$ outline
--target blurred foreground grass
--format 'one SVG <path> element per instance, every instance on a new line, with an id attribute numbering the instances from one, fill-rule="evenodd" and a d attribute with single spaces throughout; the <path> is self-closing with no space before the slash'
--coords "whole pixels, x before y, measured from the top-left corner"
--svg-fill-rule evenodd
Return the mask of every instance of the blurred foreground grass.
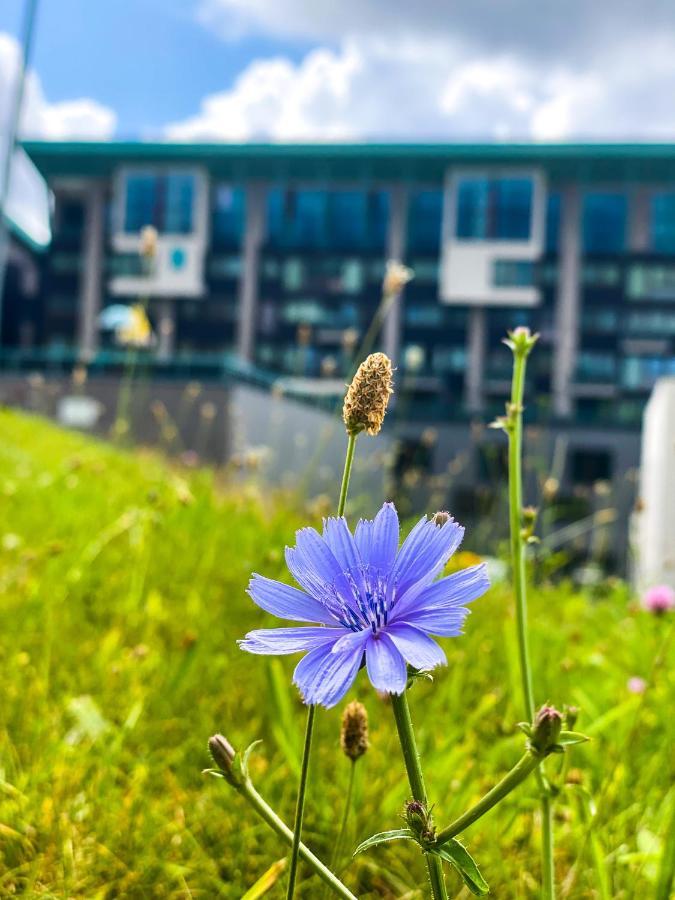
<path id="1" fill-rule="evenodd" d="M 221 730 L 238 747 L 263 739 L 250 764 L 257 787 L 289 822 L 292 816 L 305 715 L 290 681 L 294 660 L 253 658 L 240 652 L 234 641 L 250 627 L 273 623 L 243 593 L 251 571 L 283 576 L 283 547 L 305 519 L 297 502 L 283 496 L 265 497 L 253 485 L 217 484 L 213 473 L 176 469 L 152 453 L 125 453 L 21 414 L 0 413 L 0 672 L 0 897 L 239 897 L 286 851 L 225 783 L 205 776 L 207 736 Z M 666 842 L 675 809 L 673 618 L 652 618 L 634 607 L 624 586 L 614 585 L 583 596 L 564 586 L 538 588 L 530 600 L 538 700 L 580 705 L 579 727 L 594 741 L 572 752 L 570 781 L 557 804 L 557 873 L 561 898 L 657 898 L 674 848 Z M 498 585 L 474 607 L 465 638 L 444 641 L 450 665 L 410 694 L 429 789 L 440 825 L 455 817 L 518 759 L 524 739 L 514 724 L 522 718 L 510 593 Z M 499 900 L 537 896 L 540 836 L 533 779 L 463 835 Z M 351 846 L 375 831 L 397 827 L 407 791 L 388 704 L 373 693 L 362 675 L 355 691 L 370 711 L 372 748 L 359 764 Z M 324 859 L 331 854 L 349 768 L 338 747 L 340 709 L 319 714 L 306 823 L 306 839 Z M 424 869 L 414 847 L 404 843 L 373 851 L 352 862 L 343 877 L 358 897 L 423 897 Z M 300 896 L 320 897 L 324 888 L 306 876 Z M 449 873 L 450 897 L 468 896 Z M 647 682 L 642 694 L 629 691 L 630 678 Z M 267 896 L 283 898 L 283 877 Z"/>

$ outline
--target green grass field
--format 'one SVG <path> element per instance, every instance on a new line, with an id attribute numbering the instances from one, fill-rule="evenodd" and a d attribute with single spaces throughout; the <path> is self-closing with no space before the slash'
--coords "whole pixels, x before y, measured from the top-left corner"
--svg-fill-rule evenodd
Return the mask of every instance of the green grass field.
<path id="1" fill-rule="evenodd" d="M 0 896 L 77 898 L 240 897 L 286 850 L 225 782 L 200 774 L 210 764 L 205 741 L 220 730 L 239 748 L 261 738 L 250 767 L 258 788 L 288 822 L 292 820 L 305 712 L 290 681 L 294 659 L 248 657 L 234 643 L 249 628 L 273 623 L 243 593 L 251 571 L 284 578 L 283 548 L 308 517 L 294 498 L 267 495 L 254 485 L 219 483 L 212 472 L 180 470 L 153 454 L 117 450 L 24 415 L 0 413 L 0 578 L 2 590 L 0 648 Z M 675 849 L 673 617 L 655 618 L 637 609 L 626 587 L 616 583 L 582 596 L 567 585 L 541 586 L 531 594 L 532 649 L 537 679 L 537 700 L 582 707 L 577 727 L 593 740 L 571 752 L 569 781 L 556 806 L 556 866 L 560 897 L 666 900 Z M 497 586 L 475 604 L 464 638 L 443 641 L 450 663 L 431 683 L 418 683 L 409 696 L 431 797 L 441 826 L 474 801 L 519 758 L 525 737 L 514 727 L 522 717 L 511 595 L 507 586 Z M 538 896 L 540 833 L 535 780 L 530 780 L 463 835 L 498 900 Z M 353 693 L 368 706 L 372 749 L 358 764 L 356 812 L 351 822 L 350 847 L 375 831 L 398 827 L 407 788 L 388 703 L 373 692 L 362 674 Z M 338 746 L 340 709 L 319 713 L 304 838 L 321 857 L 330 858 L 349 770 Z M 343 879 L 360 898 L 423 897 L 424 867 L 414 845 L 400 842 L 359 857 L 344 870 Z M 302 867 L 300 897 L 321 898 L 324 887 Z M 469 896 L 453 873 L 447 874 L 450 897 Z M 648 683 L 643 694 L 630 693 L 627 682 L 638 675 Z M 283 876 L 267 896 L 284 897 Z"/>

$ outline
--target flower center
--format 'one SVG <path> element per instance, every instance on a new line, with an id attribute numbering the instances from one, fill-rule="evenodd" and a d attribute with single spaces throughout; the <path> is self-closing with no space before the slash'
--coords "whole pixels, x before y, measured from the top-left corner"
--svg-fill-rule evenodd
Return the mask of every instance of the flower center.
<path id="1" fill-rule="evenodd" d="M 395 586 L 383 572 L 369 565 L 363 565 L 343 572 L 344 579 L 330 585 L 323 600 L 324 604 L 343 626 L 355 632 L 370 629 L 374 635 L 387 625 L 389 616 L 395 604 Z"/>

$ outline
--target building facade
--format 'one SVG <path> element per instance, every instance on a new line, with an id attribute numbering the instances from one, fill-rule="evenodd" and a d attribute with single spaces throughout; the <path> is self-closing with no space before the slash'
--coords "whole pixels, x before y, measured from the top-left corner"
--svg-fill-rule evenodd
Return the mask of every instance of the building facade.
<path id="1" fill-rule="evenodd" d="M 552 442 L 562 433 L 570 446 L 564 469 L 574 484 L 615 480 L 637 463 L 641 414 L 656 379 L 675 372 L 675 145 L 221 145 L 32 142 L 24 147 L 53 194 L 52 243 L 41 261 L 40 299 L 16 312 L 18 327 L 3 337 L 4 346 L 20 340 L 20 349 L 95 363 L 114 351 L 98 326 L 99 311 L 110 304 L 145 299 L 158 338 L 155 353 L 158 364 L 198 363 L 216 374 L 223 358 L 312 383 L 343 383 L 354 354 L 376 315 L 386 259 L 402 259 L 416 275 L 389 313 L 374 343 L 392 357 L 398 369 L 398 411 L 403 431 L 427 424 L 487 422 L 502 412 L 509 389 L 511 355 L 500 343 L 507 329 L 524 324 L 542 335 L 528 371 L 528 422 L 547 426 Z M 152 273 L 143 270 L 138 253 L 138 231 L 150 223 L 159 231 L 158 255 Z"/>

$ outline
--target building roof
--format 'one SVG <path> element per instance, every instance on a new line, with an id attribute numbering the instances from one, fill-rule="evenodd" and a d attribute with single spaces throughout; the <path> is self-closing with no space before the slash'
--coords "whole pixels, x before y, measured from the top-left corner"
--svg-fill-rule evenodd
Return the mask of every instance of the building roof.
<path id="1" fill-rule="evenodd" d="M 425 181 L 442 181 L 448 164 L 471 165 L 502 164 L 506 166 L 541 165 L 555 181 L 570 178 L 592 181 L 675 181 L 675 144 L 667 143 L 451 143 L 337 143 L 292 144 L 270 143 L 184 143 L 125 141 L 95 142 L 91 141 L 27 141 L 22 145 L 43 176 L 109 176 L 120 163 L 137 164 L 160 162 L 176 163 L 199 162 L 215 174 L 227 177 L 276 178 L 410 179 Z"/>

